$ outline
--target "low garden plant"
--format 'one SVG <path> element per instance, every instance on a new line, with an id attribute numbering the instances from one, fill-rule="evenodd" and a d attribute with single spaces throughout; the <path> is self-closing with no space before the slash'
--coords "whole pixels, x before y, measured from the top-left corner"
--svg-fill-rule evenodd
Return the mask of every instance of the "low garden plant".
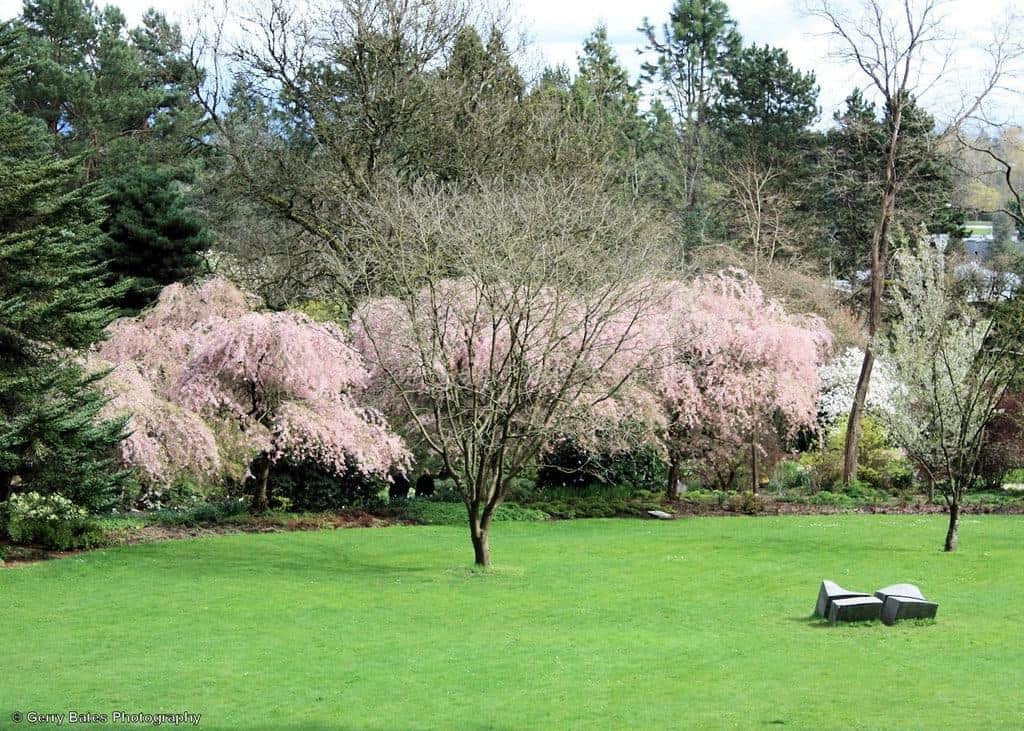
<path id="1" fill-rule="evenodd" d="M 14 494 L 3 505 L 3 516 L 6 532 L 14 543 L 35 544 L 49 549 L 60 550 L 92 547 L 103 543 L 103 531 L 98 522 L 83 508 L 76 505 L 70 500 L 58 494 L 42 495 L 36 492 Z"/>

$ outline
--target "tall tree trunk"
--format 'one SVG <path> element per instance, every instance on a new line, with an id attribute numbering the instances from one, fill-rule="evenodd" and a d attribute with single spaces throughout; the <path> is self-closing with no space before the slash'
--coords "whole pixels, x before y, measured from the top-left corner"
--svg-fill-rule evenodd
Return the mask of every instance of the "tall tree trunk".
<path id="1" fill-rule="evenodd" d="M 270 458 L 264 455 L 260 458 L 255 491 L 253 497 L 251 509 L 252 513 L 258 513 L 267 512 L 269 505 L 269 500 L 268 481 L 271 464 Z"/>
<path id="2" fill-rule="evenodd" d="M 476 565 L 486 567 L 490 566 L 489 535 L 489 516 L 478 517 L 478 510 L 477 506 L 470 505 L 469 508 L 471 539 L 474 550 L 474 559 Z"/>
<path id="3" fill-rule="evenodd" d="M 671 500 L 678 498 L 678 488 L 680 468 L 678 456 L 670 452 L 669 457 L 669 461 L 668 478 L 666 490 L 666 497 Z"/>
<path id="4" fill-rule="evenodd" d="M 751 462 L 752 484 L 752 494 L 758 494 L 759 489 L 760 475 L 757 443 L 756 438 L 752 436 L 751 441 Z"/>
<path id="5" fill-rule="evenodd" d="M 885 165 L 885 185 L 872 235 L 871 250 L 871 281 L 868 326 L 869 339 L 865 349 L 865 355 L 848 421 L 844 450 L 843 482 L 847 485 L 855 478 L 856 474 L 861 421 L 874 362 L 871 340 L 876 334 L 881 324 L 882 299 L 888 251 L 888 239 L 890 224 L 895 211 L 898 181 L 897 170 L 897 159 L 903 111 L 906 101 L 902 88 L 894 96 L 887 99 L 887 109 L 892 115 Z"/>
<path id="6" fill-rule="evenodd" d="M 856 477 L 861 420 L 871 375 L 874 363 L 874 355 L 869 344 L 865 349 L 865 356 L 857 383 L 852 407 L 848 418 L 844 446 L 843 483 L 847 485 Z"/>
<path id="7" fill-rule="evenodd" d="M 958 526 L 960 510 L 960 505 L 959 498 L 954 495 L 949 504 L 949 523 L 944 545 L 944 551 L 949 552 L 956 551 L 958 544 Z"/>

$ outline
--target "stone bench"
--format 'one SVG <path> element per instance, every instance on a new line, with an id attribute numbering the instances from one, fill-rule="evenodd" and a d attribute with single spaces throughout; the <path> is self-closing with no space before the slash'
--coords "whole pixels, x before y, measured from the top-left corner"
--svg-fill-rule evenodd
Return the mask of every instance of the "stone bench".
<path id="1" fill-rule="evenodd" d="M 830 605 L 828 619 L 829 623 L 879 620 L 881 616 L 883 602 L 875 596 L 857 596 L 834 599 Z"/>
<path id="2" fill-rule="evenodd" d="M 816 616 L 828 619 L 831 605 L 834 600 L 842 598 L 867 597 L 870 595 L 845 589 L 834 582 L 828 580 L 824 580 L 821 585 L 814 613 L 815 617 Z"/>
<path id="3" fill-rule="evenodd" d="M 905 583 L 901 583 L 885 587 L 874 592 L 874 596 L 880 599 L 884 602 L 888 596 L 894 596 L 921 600 L 925 600 L 924 595 L 916 585 Z"/>
<path id="4" fill-rule="evenodd" d="M 814 615 L 827 619 L 830 623 L 875 620 L 881 619 L 887 626 L 903 619 L 934 619 L 939 605 L 926 599 L 920 589 L 915 585 L 907 583 L 894 584 L 875 591 L 873 595 L 850 591 L 831 581 L 825 580 L 821 585 Z"/>
<path id="5" fill-rule="evenodd" d="M 890 595 L 884 601 L 881 616 L 882 621 L 887 625 L 891 625 L 900 620 L 907 619 L 934 619 L 937 613 L 938 604 L 922 599 Z"/>

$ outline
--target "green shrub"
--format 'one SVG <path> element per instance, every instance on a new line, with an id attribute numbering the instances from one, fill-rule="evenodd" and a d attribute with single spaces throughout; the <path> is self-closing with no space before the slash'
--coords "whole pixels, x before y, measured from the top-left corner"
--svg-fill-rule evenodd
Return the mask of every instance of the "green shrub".
<path id="1" fill-rule="evenodd" d="M 353 471 L 343 476 L 339 476 L 311 461 L 299 461 L 284 459 L 273 465 L 267 486 L 271 496 L 271 505 L 279 509 L 300 512 L 328 512 L 356 508 L 380 508 L 384 503 L 380 493 L 386 488 L 380 479 L 368 477 L 357 471 Z M 251 491 L 253 480 L 247 482 L 247 489 Z"/>
<path id="2" fill-rule="evenodd" d="M 884 428 L 876 421 L 868 417 L 863 417 L 861 427 L 861 438 L 858 449 L 857 479 L 877 489 L 896 491 L 911 488 L 913 472 L 911 465 L 899 451 L 888 444 Z M 800 461 L 808 470 L 812 489 L 831 490 L 842 482 L 846 422 L 842 423 L 828 435 L 824 449 L 804 454 Z"/>
<path id="3" fill-rule="evenodd" d="M 764 511 L 765 507 L 765 502 L 760 496 L 748 491 L 729 495 L 725 505 L 726 509 L 732 512 L 742 513 L 750 515 L 755 515 Z"/>
<path id="4" fill-rule="evenodd" d="M 729 493 L 720 490 L 699 488 L 689 489 L 679 497 L 681 501 L 693 503 L 704 504 L 724 505 L 728 497 Z"/>
<path id="5" fill-rule="evenodd" d="M 807 504 L 814 505 L 848 508 L 855 506 L 855 500 L 847 495 L 826 490 L 823 490 L 807 498 Z"/>
<path id="6" fill-rule="evenodd" d="M 319 322 L 332 322 L 344 325 L 348 324 L 349 318 L 348 308 L 342 300 L 307 300 L 290 308 L 296 310 Z"/>
<path id="7" fill-rule="evenodd" d="M 1015 468 L 1005 473 L 1002 482 L 1005 484 L 1024 484 L 1024 468 Z"/>
<path id="8" fill-rule="evenodd" d="M 807 491 L 811 486 L 811 482 L 808 468 L 798 460 L 782 460 L 775 466 L 769 484 L 770 488 L 777 491 L 787 490 Z"/>
<path id="9" fill-rule="evenodd" d="M 230 518 L 247 512 L 249 505 L 249 501 L 243 498 L 227 498 L 220 500 L 204 503 L 190 508 L 174 509 L 162 509 L 154 512 L 150 517 L 152 521 L 158 524 L 191 527 L 207 524 L 216 524 Z"/>
<path id="10" fill-rule="evenodd" d="M 543 455 L 536 475 L 536 491 L 545 495 L 586 496 L 594 493 L 628 495 L 660 486 L 666 479 L 665 465 L 654 448 L 644 447 L 611 453 L 594 453 L 584 449 L 571 440 L 565 439 L 558 442 Z"/>
<path id="11" fill-rule="evenodd" d="M 593 495 L 581 497 L 557 497 L 532 501 L 528 503 L 529 507 L 540 510 L 555 518 L 563 519 L 586 518 L 604 518 L 626 516 L 643 516 L 647 510 L 660 508 L 660 494 L 642 491 L 631 497 L 624 497 L 620 495 Z"/>
<path id="12" fill-rule="evenodd" d="M 57 494 L 41 495 L 36 492 L 14 494 L 4 505 L 4 519 L 7 533 L 14 543 L 37 544 L 49 549 L 64 550 L 100 545 L 103 541 L 103 530 L 85 509 L 78 506 L 66 498 Z"/>
<path id="13" fill-rule="evenodd" d="M 201 484 L 193 478 L 183 475 L 176 478 L 170 486 L 154 486 L 145 490 L 135 502 L 136 506 L 144 510 L 173 509 L 186 509 L 204 502 L 207 498 L 207 492 Z"/>
<path id="14" fill-rule="evenodd" d="M 888 498 L 888 494 L 884 491 L 874 488 L 871 484 L 864 480 L 858 478 L 851 480 L 850 484 L 842 488 L 842 493 L 853 500 L 860 502 L 875 502 L 884 501 Z"/>
<path id="15" fill-rule="evenodd" d="M 526 477 L 517 477 L 512 480 L 508 491 L 507 498 L 510 502 L 521 503 L 531 502 L 541 498 L 541 492 L 537 487 L 535 481 Z"/>

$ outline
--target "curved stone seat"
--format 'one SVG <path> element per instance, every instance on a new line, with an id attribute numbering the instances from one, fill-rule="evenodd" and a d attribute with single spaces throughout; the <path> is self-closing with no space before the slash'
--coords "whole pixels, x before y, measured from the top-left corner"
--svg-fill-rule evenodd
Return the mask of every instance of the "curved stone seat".
<path id="1" fill-rule="evenodd" d="M 926 600 L 923 594 L 917 586 L 909 583 L 900 583 L 885 587 L 874 592 L 874 596 L 880 599 L 884 602 L 888 596 L 894 596 L 922 600 Z"/>
<path id="2" fill-rule="evenodd" d="M 883 602 L 875 596 L 864 596 L 838 598 L 831 601 L 828 617 L 829 623 L 877 620 L 881 618 Z"/>
<path id="3" fill-rule="evenodd" d="M 887 625 L 891 625 L 902 619 L 932 619 L 936 617 L 938 605 L 921 598 L 908 597 L 889 595 L 884 601 L 881 614 L 882 621 Z"/>
<path id="4" fill-rule="evenodd" d="M 827 580 L 822 580 L 816 605 L 813 615 L 828 619 L 832 601 L 842 598 L 863 597 L 871 596 L 865 593 L 856 592 L 845 589 L 834 582 Z"/>

